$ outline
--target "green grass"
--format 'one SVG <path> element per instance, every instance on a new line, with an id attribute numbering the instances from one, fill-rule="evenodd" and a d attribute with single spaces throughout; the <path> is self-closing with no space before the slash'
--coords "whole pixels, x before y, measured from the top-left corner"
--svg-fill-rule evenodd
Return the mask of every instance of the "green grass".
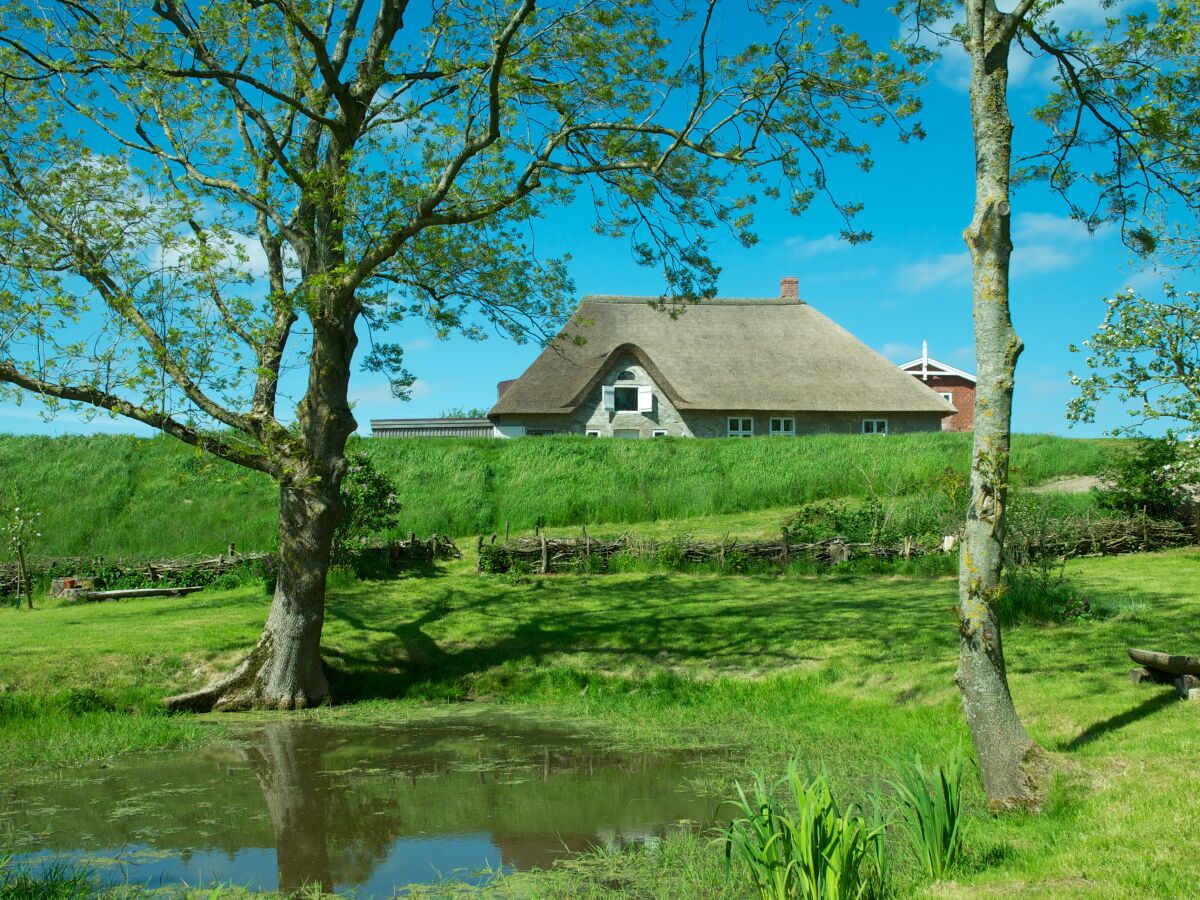
<path id="1" fill-rule="evenodd" d="M 374 721 L 451 712 L 445 701 L 470 701 L 469 709 L 515 709 L 575 722 L 614 743 L 640 748 L 726 748 L 730 759 L 711 772 L 709 790 L 727 795 L 754 771 L 781 775 L 793 754 L 828 773 L 839 801 L 864 803 L 873 784 L 894 775 L 892 762 L 917 756 L 935 764 L 970 746 L 953 680 L 957 649 L 952 578 L 711 576 L 642 574 L 514 580 L 472 576 L 470 559 L 426 577 L 342 586 L 330 598 L 324 649 L 342 697 L 356 703 L 306 714 L 331 721 Z M 1114 613 L 1104 620 L 1010 628 L 1004 639 L 1016 704 L 1036 740 L 1050 751 L 1057 774 L 1050 803 L 1042 815 L 987 816 L 976 772 L 969 765 L 964 787 L 968 839 L 962 864 L 937 896 L 1187 897 L 1200 879 L 1200 859 L 1179 849 L 1200 815 L 1200 737 L 1194 705 L 1177 702 L 1168 690 L 1128 682 L 1127 645 L 1194 651 L 1200 552 L 1178 552 L 1074 561 L 1067 571 L 1080 588 Z M 228 667 L 256 638 L 267 609 L 262 592 L 242 588 L 169 599 L 0 612 L 7 652 L 0 657 L 0 681 L 7 686 L 0 724 L 0 768 L 85 760 L 135 746 L 193 741 L 209 719 L 155 718 L 144 704 L 154 697 L 200 684 L 213 672 Z M 515 896 L 606 896 L 618 890 L 637 896 L 694 896 L 744 895 L 745 882 L 724 882 L 721 850 L 682 836 L 655 858 L 646 853 L 594 854 L 552 871 L 517 875 L 495 890 Z M 897 880 L 907 891 L 919 888 L 915 857 L 900 844 Z M 120 736 L 143 718 L 166 732 Z M 68 699 L 83 688 L 95 693 L 88 702 Z M 50 730 L 37 730 L 43 708 Z"/>
<path id="2" fill-rule="evenodd" d="M 739 515 L 786 508 L 822 498 L 927 494 L 947 467 L 965 474 L 969 456 L 969 434 L 892 435 L 884 439 L 832 435 L 790 440 L 703 440 L 601 441 L 570 437 L 514 440 L 388 439 L 356 441 L 398 485 L 403 511 L 397 533 L 436 531 L 458 537 L 541 525 L 564 527 L 603 522 L 608 531 L 629 524 L 725 515 L 734 526 Z M 243 549 L 269 549 L 275 538 L 277 500 L 267 477 L 211 459 L 169 438 L 142 439 L 125 436 L 49 437 L 0 435 L 0 470 L 26 503 L 42 511 L 43 540 L 34 552 L 43 556 L 73 555 L 145 558 L 220 552 L 230 540 Z M 1107 442 L 1020 434 L 1013 441 L 1013 484 L 1030 486 L 1059 476 L 1095 473 Z"/>

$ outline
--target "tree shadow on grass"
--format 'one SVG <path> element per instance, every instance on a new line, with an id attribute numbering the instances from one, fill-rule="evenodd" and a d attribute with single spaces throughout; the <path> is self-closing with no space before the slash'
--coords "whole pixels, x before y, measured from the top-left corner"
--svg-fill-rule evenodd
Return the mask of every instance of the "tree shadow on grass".
<path id="1" fill-rule="evenodd" d="M 834 585 L 805 581 L 669 578 L 653 575 L 616 581 L 575 579 L 517 589 L 489 582 L 479 592 L 436 589 L 432 596 L 396 599 L 397 611 L 418 614 L 404 622 L 370 608 L 336 604 L 327 614 L 351 628 L 343 640 L 330 639 L 323 650 L 334 667 L 335 690 L 342 699 L 399 698 L 421 684 L 423 692 L 450 699 L 466 694 L 469 677 L 513 661 L 532 668 L 557 656 L 571 656 L 582 669 L 660 668 L 685 663 L 702 663 L 712 672 L 780 669 L 830 658 L 832 645 L 848 638 L 870 644 L 858 656 L 896 661 L 923 657 L 953 644 L 953 629 L 930 627 L 942 604 L 929 602 L 928 583 L 879 584 L 867 579 Z M 464 636 L 434 639 L 429 632 L 447 634 L 462 628 Z"/>
<path id="2" fill-rule="evenodd" d="M 1135 723 L 1177 702 L 1178 698 L 1172 687 L 1147 699 L 1136 706 L 1089 726 L 1069 741 L 1060 743 L 1057 749 L 1066 752 L 1072 752 L 1108 734 Z"/>

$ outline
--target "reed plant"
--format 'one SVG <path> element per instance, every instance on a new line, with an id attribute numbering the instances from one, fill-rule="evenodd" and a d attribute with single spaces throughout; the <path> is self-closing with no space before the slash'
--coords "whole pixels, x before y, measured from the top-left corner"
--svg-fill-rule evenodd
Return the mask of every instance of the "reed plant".
<path id="1" fill-rule="evenodd" d="M 953 869 L 963 854 L 962 784 L 964 765 L 962 753 L 955 753 L 944 767 L 936 766 L 926 769 L 919 758 L 900 765 L 898 778 L 890 783 L 901 802 L 900 825 L 908 834 L 921 866 L 931 880 L 940 881 Z"/>
<path id="2" fill-rule="evenodd" d="M 735 857 L 743 862 L 762 900 L 857 900 L 884 896 L 887 888 L 886 827 L 877 809 L 871 823 L 852 805 L 842 810 L 834 798 L 826 775 L 804 776 L 793 757 L 786 774 L 777 784 L 769 784 L 758 774 L 749 794 L 738 784 L 738 799 L 728 801 L 737 816 L 727 829 L 724 841 L 727 867 Z"/>

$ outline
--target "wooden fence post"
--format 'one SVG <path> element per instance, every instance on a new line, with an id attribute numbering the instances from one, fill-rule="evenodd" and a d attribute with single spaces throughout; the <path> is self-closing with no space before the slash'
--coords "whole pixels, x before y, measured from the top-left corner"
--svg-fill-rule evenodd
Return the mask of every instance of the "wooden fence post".
<path id="1" fill-rule="evenodd" d="M 498 535 L 494 531 L 490 536 L 490 544 L 495 545 Z"/>
<path id="2" fill-rule="evenodd" d="M 504 534 L 504 542 L 506 546 L 509 543 L 510 535 L 510 522 L 506 521 L 505 525 Z"/>
<path id="3" fill-rule="evenodd" d="M 477 538 L 476 547 L 477 560 L 475 570 L 477 574 L 481 572 L 481 566 L 482 548 L 484 544 L 484 537 L 481 533 Z"/>
<path id="4" fill-rule="evenodd" d="M 408 534 L 408 544 L 410 552 L 415 548 L 416 544 L 416 537 L 415 532 L 411 531 Z"/>
<path id="5" fill-rule="evenodd" d="M 544 534 L 540 534 L 541 548 L 541 573 L 544 575 L 549 574 L 549 565 L 550 567 L 547 539 Z"/>
<path id="6" fill-rule="evenodd" d="M 228 542 L 227 553 L 228 557 L 232 560 L 236 556 L 236 551 L 235 542 Z"/>
<path id="7" fill-rule="evenodd" d="M 788 568 L 790 563 L 789 542 L 789 534 L 788 530 L 785 526 L 782 530 L 782 540 L 781 567 L 785 572 Z"/>

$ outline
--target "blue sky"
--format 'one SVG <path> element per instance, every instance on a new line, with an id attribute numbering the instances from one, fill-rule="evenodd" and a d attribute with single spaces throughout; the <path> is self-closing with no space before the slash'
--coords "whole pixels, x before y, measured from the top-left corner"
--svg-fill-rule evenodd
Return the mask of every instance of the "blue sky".
<path id="1" fill-rule="evenodd" d="M 856 224 L 875 233 L 873 242 L 852 247 L 836 239 L 841 220 L 818 203 L 800 219 L 790 216 L 782 205 L 761 204 L 757 220 L 758 244 L 749 250 L 723 234 L 713 234 L 714 255 L 722 267 L 721 295 L 775 297 L 781 276 L 798 276 L 801 297 L 890 359 L 900 363 L 919 354 L 922 339 L 928 340 L 931 355 L 973 372 L 970 267 L 961 234 L 973 211 L 973 156 L 966 93 L 966 67 L 960 50 L 949 47 L 924 90 L 926 141 L 903 146 L 883 131 L 874 140 L 876 165 L 868 175 L 836 169 L 833 185 L 840 196 L 865 200 L 866 208 Z M 1090 335 L 1103 316 L 1103 299 L 1130 284 L 1152 293 L 1163 277 L 1135 269 L 1113 228 L 1091 235 L 1070 219 L 1062 202 L 1037 185 L 1020 189 L 1013 201 L 1014 245 L 1011 290 L 1014 321 L 1027 347 L 1018 367 L 1014 431 L 1099 435 L 1122 420 L 1116 408 L 1103 409 L 1095 425 L 1068 429 L 1063 410 L 1071 394 L 1066 371 L 1083 363 L 1066 348 Z M 370 418 L 437 415 L 452 407 L 489 407 L 494 400 L 496 382 L 519 375 L 538 353 L 537 345 L 518 346 L 495 334 L 488 341 L 435 340 L 425 324 L 410 320 L 392 336 L 406 346 L 406 364 L 418 377 L 410 403 L 395 402 L 381 377 L 356 371 L 351 392 L 361 433 L 368 432 Z M 538 251 L 547 255 L 572 254 L 571 269 L 579 294 L 658 294 L 664 284 L 655 272 L 636 266 L 627 244 L 596 237 L 589 209 L 558 210 L 539 226 Z M 1035 148 L 1042 133 L 1027 111 L 1045 95 L 1051 74 L 1046 64 L 1022 59 L 1014 62 L 1011 91 L 1017 152 Z M 33 401 L 18 408 L 8 401 L 0 406 L 0 431 L 54 433 L 100 431 L 146 432 L 128 421 L 99 418 L 88 423 L 67 412 L 47 424 Z M 1101 17 L 1097 0 L 1070 0 L 1059 14 L 1065 25 L 1094 25 Z M 1175 274 L 1173 279 L 1181 288 L 1194 288 L 1196 279 Z M 895 28 L 894 20 L 879 16 L 880 27 Z"/>

